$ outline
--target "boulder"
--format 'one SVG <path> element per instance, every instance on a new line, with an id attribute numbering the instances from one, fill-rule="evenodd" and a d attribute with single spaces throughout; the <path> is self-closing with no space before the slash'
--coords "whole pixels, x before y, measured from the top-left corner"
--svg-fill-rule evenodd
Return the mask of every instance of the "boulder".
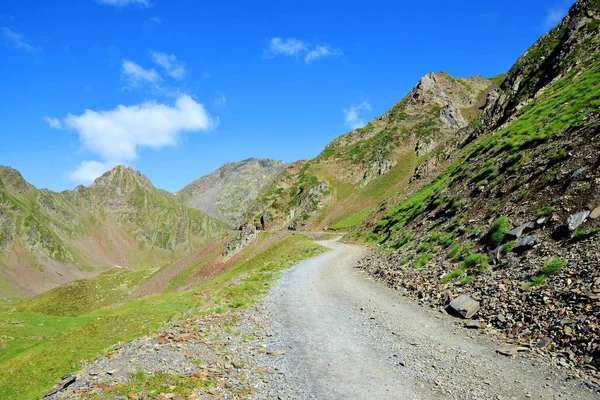
<path id="1" fill-rule="evenodd" d="M 519 238 L 525 233 L 534 229 L 534 225 L 530 223 L 526 223 L 519 226 L 507 232 L 505 236 L 505 240 L 515 240 Z"/>
<path id="2" fill-rule="evenodd" d="M 598 206 L 590 213 L 589 217 L 592 219 L 596 219 L 600 217 L 600 206 Z"/>
<path id="3" fill-rule="evenodd" d="M 448 313 L 455 316 L 460 318 L 467 319 L 474 315 L 478 311 L 480 307 L 480 303 L 472 299 L 466 295 L 462 295 L 452 301 L 447 308 Z"/>
<path id="4" fill-rule="evenodd" d="M 519 253 L 529 250 L 536 244 L 536 237 L 534 236 L 526 236 L 518 241 L 514 247 L 512 252 Z"/>
<path id="5" fill-rule="evenodd" d="M 570 216 L 559 226 L 555 229 L 552 235 L 555 239 L 559 239 L 571 236 L 574 231 L 582 224 L 584 223 L 587 218 L 591 212 L 586 210 Z"/>

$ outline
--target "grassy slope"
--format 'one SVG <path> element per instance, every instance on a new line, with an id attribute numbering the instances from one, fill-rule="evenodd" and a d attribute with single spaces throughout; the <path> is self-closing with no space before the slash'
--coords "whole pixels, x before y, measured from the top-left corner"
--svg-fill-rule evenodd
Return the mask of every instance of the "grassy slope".
<path id="1" fill-rule="evenodd" d="M 543 93 L 521 110 L 514 122 L 468 145 L 452 165 L 429 184 L 409 196 L 388 212 L 376 227 L 371 238 L 385 243 L 395 237 L 394 233 L 405 227 L 424 211 L 434 201 L 433 196 L 441 190 L 461 181 L 469 179 L 475 183 L 483 178 L 494 177 L 500 169 L 507 169 L 511 167 L 503 168 L 503 163 L 511 159 L 506 154 L 514 154 L 565 134 L 568 129 L 574 129 L 582 125 L 587 116 L 600 107 L 600 85 L 597 80 L 600 73 L 600 55 L 591 59 L 589 69 L 579 75 L 577 70 L 572 71 L 559 80 L 550 85 Z M 488 162 L 474 174 L 468 169 L 469 161 L 480 155 L 487 155 Z M 507 179 L 505 174 L 498 177 L 498 179 Z"/>
<path id="2" fill-rule="evenodd" d="M 39 397 L 53 386 L 63 374 L 79 369 L 82 360 L 90 361 L 104 354 L 111 346 L 156 331 L 176 314 L 191 309 L 201 312 L 223 312 L 227 307 L 236 308 L 243 307 L 252 302 L 268 288 L 269 284 L 281 269 L 289 267 L 299 261 L 325 251 L 322 247 L 301 235 L 286 236 L 272 246 L 259 253 L 241 261 L 217 278 L 191 291 L 155 295 L 73 317 L 55 316 L 24 311 L 16 304 L 5 304 L 0 307 L 0 346 L 3 350 L 0 360 L 0 399 L 23 399 Z M 56 299 L 53 294 L 32 302 L 35 309 L 56 311 Z M 93 289 L 104 286 L 94 284 L 87 287 L 92 289 L 88 296 L 94 298 L 98 295 Z M 95 277 L 91 280 L 115 279 L 114 277 Z M 120 272 L 124 282 L 130 274 Z M 231 287 L 226 284 L 237 278 Z M 59 307 L 59 313 L 63 313 L 64 307 Z"/>

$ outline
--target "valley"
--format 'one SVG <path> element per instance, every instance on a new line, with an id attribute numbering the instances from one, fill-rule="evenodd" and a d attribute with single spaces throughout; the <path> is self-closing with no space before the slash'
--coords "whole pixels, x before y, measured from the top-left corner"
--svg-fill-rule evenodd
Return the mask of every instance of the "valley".
<path id="1" fill-rule="evenodd" d="M 32 186 L 12 167 L 0 166 L 0 399 L 60 398 L 133 399 L 260 398 L 458 398 L 556 398 L 593 399 L 600 393 L 600 0 L 577 0 L 562 21 L 531 46 L 504 75 L 457 78 L 445 72 L 427 73 L 387 112 L 333 140 L 313 159 L 291 162 L 254 158 L 229 163 L 171 193 L 155 187 L 145 175 L 124 165 L 115 166 L 88 185 L 58 193 Z"/>

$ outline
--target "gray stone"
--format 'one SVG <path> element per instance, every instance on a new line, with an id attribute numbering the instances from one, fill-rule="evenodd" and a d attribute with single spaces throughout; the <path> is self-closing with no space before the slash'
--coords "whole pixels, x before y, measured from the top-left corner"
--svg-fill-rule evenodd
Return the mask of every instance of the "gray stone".
<path id="1" fill-rule="evenodd" d="M 471 317 L 473 315 L 478 311 L 480 307 L 480 303 L 472 299 L 466 295 L 461 295 L 450 303 L 447 309 L 448 313 L 455 316 L 466 319 Z"/>
<path id="2" fill-rule="evenodd" d="M 515 240 L 519 238 L 525 233 L 534 229 L 534 226 L 530 223 L 526 223 L 514 228 L 506 233 L 505 238 L 507 240 Z"/>
<path id="3" fill-rule="evenodd" d="M 501 251 L 501 247 L 499 246 L 493 250 L 492 251 L 490 254 L 489 260 L 490 264 L 494 265 L 497 264 L 500 259 Z"/>
<path id="4" fill-rule="evenodd" d="M 53 396 L 66 388 L 74 383 L 77 379 L 77 375 L 75 374 L 68 374 L 64 376 L 63 375 L 62 379 L 61 383 L 60 383 L 54 387 L 51 391 L 47 393 L 43 396 L 44 398 Z"/>
<path id="5" fill-rule="evenodd" d="M 592 219 L 596 219 L 600 217 L 600 206 L 598 206 L 591 212 L 589 217 Z"/>
<path id="6" fill-rule="evenodd" d="M 466 324 L 465 326 L 470 329 L 479 329 L 480 327 L 480 322 L 477 320 L 469 320 Z"/>
<path id="7" fill-rule="evenodd" d="M 513 251 L 513 252 L 518 253 L 520 253 L 530 249 L 536 244 L 536 237 L 534 236 L 526 236 L 518 241 L 516 245 L 514 246 Z"/>
<path id="8" fill-rule="evenodd" d="M 586 210 L 570 216 L 561 225 L 556 228 L 552 234 L 554 238 L 558 239 L 566 237 L 570 237 L 573 232 L 585 221 L 590 214 L 590 211 Z"/>
<path id="9" fill-rule="evenodd" d="M 571 179 L 573 179 L 577 177 L 583 173 L 583 172 L 587 169 L 582 167 L 573 172 L 570 178 Z"/>

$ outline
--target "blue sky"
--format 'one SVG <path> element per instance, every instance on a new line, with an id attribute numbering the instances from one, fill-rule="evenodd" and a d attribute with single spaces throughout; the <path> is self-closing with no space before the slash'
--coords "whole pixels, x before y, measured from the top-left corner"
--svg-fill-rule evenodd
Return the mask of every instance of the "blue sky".
<path id="1" fill-rule="evenodd" d="M 33 185 L 59 191 L 90 183 L 95 176 L 116 164 L 127 164 L 147 175 L 157 187 L 173 191 L 228 162 L 253 157 L 280 159 L 288 162 L 316 156 L 330 140 L 385 112 L 411 89 L 427 71 L 445 71 L 459 78 L 479 74 L 488 77 L 507 71 L 519 55 L 564 16 L 573 1 L 440 1 L 416 2 L 383 1 L 219 2 L 183 0 L 70 0 L 48 1 L 4 0 L 0 8 L 0 136 L 0 164 L 17 168 Z"/>

